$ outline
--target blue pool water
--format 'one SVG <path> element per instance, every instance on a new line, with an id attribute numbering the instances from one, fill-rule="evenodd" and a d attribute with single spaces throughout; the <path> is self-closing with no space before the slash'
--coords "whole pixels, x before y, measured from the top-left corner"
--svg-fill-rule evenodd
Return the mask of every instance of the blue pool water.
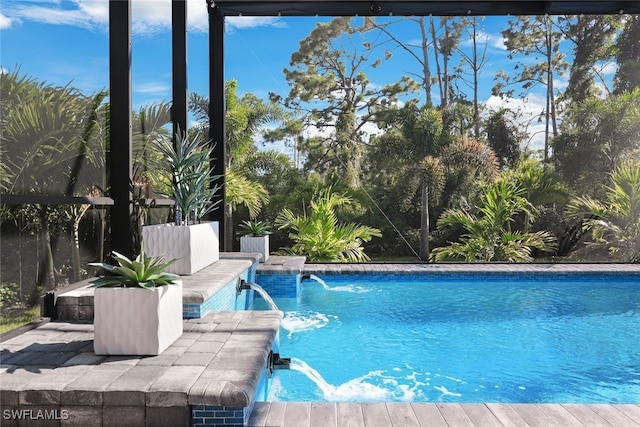
<path id="1" fill-rule="evenodd" d="M 303 282 L 300 296 L 296 299 L 274 299 L 285 315 L 280 338 L 280 356 L 292 358 L 292 371 L 276 371 L 271 386 L 270 399 L 276 401 L 401 401 L 567 403 L 640 403 L 640 283 L 636 280 L 592 280 L 585 276 L 576 281 L 568 280 L 515 282 L 511 280 L 429 281 L 415 277 L 391 276 L 393 281 L 377 276 L 363 276 L 355 279 L 347 275 L 322 276 L 327 286 L 308 280 Z"/>

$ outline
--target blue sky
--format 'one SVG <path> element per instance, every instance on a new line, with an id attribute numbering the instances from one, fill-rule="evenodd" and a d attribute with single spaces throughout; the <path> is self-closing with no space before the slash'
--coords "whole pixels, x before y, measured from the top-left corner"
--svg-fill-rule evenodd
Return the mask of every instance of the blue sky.
<path id="1" fill-rule="evenodd" d="M 0 64 L 4 70 L 13 70 L 20 66 L 20 72 L 52 84 L 63 85 L 70 84 L 89 94 L 108 86 L 108 0 L 2 0 L 0 7 Z M 225 32 L 226 78 L 238 80 L 240 94 L 251 92 L 265 100 L 270 90 L 286 96 L 289 88 L 281 70 L 288 66 L 291 54 L 297 50 L 299 41 L 309 34 L 318 21 L 329 21 L 328 17 L 288 18 L 267 17 L 249 18 L 235 18 L 227 17 Z M 132 69 L 134 110 L 146 103 L 171 99 L 171 0 L 132 0 L 133 20 Z M 188 79 L 189 91 L 208 96 L 208 26 L 205 0 L 188 0 L 189 37 L 188 42 Z M 513 63 L 508 63 L 499 31 L 506 26 L 506 18 L 489 18 L 482 22 L 482 40 L 486 42 L 491 59 L 482 71 L 484 76 L 480 97 L 490 105 L 503 105 L 504 101 L 489 97 L 495 69 L 512 69 Z M 393 58 L 376 70 L 365 70 L 373 84 L 382 85 L 396 81 L 407 72 L 419 72 L 418 64 L 401 50 L 395 49 Z M 419 38 L 418 24 L 409 21 L 394 27 L 394 34 L 403 41 L 410 42 Z M 533 92 L 524 108 L 531 112 L 542 112 L 543 98 Z M 562 87 L 565 81 L 557 81 L 555 87 Z"/>

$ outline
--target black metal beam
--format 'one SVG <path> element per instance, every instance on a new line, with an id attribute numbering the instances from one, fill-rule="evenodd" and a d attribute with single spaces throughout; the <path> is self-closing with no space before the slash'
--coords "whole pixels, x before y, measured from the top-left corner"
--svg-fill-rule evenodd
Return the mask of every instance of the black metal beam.
<path id="1" fill-rule="evenodd" d="M 554 15 L 577 14 L 611 14 L 626 13 L 633 14 L 640 13 L 640 1 L 580 1 L 576 0 L 554 1 L 486 1 L 476 0 L 466 1 L 444 0 L 435 1 L 413 0 L 399 0 L 373 1 L 369 0 L 331 1 L 313 0 L 309 1 L 263 0 L 219 0 L 214 3 L 227 16 L 357 16 L 385 15 L 404 16 L 425 16 L 431 14 L 438 16 L 449 16 L 472 15 L 481 16 L 504 15 L 531 15 L 550 14 Z"/>
<path id="2" fill-rule="evenodd" d="M 107 155 L 107 182 L 109 195 L 114 202 L 113 206 L 110 211 L 110 224 L 111 250 L 115 250 L 127 256 L 133 256 L 133 234 L 131 222 L 132 195 L 130 191 L 130 183 L 132 175 L 132 112 L 131 89 L 131 0 L 109 0 L 109 54 L 110 86 L 109 137 Z"/>
<path id="3" fill-rule="evenodd" d="M 226 191 L 225 180 L 225 161 L 226 157 L 225 142 L 225 113 L 226 109 L 225 96 L 224 53 L 224 17 L 221 11 L 208 0 L 209 22 L 209 66 L 210 70 L 209 77 L 210 90 L 209 99 L 210 139 L 214 147 L 212 155 L 211 165 L 214 175 L 219 176 L 218 182 L 221 186 L 221 190 L 214 199 L 214 203 L 219 201 L 219 207 L 208 215 L 210 220 L 219 222 L 219 237 L 221 250 L 225 250 L 225 225 L 226 221 L 225 214 Z"/>
<path id="4" fill-rule="evenodd" d="M 173 140 L 176 144 L 176 134 L 178 131 L 185 132 L 187 128 L 187 101 L 188 97 L 187 88 L 187 15 L 186 0 L 172 0 L 172 93 L 173 97 L 172 106 Z"/>

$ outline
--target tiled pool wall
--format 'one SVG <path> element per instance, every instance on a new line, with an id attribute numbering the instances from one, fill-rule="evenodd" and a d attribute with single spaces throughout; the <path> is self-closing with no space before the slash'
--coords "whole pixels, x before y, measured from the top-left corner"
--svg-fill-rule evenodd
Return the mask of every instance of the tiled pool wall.
<path id="1" fill-rule="evenodd" d="M 191 426 L 243 426 L 247 423 L 256 402 L 263 402 L 267 400 L 271 383 L 271 376 L 268 365 L 262 371 L 256 391 L 249 405 L 245 407 L 238 407 L 207 405 L 191 405 Z M 202 304 L 184 304 L 184 318 L 200 318 L 210 311 L 240 311 L 250 309 L 256 294 L 254 290 L 244 290 L 238 294 L 237 289 L 237 277 L 226 285 Z M 299 288 L 300 274 L 286 274 L 266 274 L 256 275 L 257 266 L 255 265 L 240 274 L 239 278 L 244 280 L 248 283 L 255 283 L 261 285 L 265 283 L 273 285 L 266 290 L 269 294 L 273 295 L 271 291 L 280 292 L 289 296 L 296 297 Z M 279 353 L 279 334 L 272 344 L 272 352 Z"/>
<path id="2" fill-rule="evenodd" d="M 271 273 L 273 272 L 264 273 L 258 272 L 256 275 L 256 283 L 262 287 L 272 298 L 295 298 L 299 295 L 301 282 L 301 273 Z"/>
<path id="3" fill-rule="evenodd" d="M 606 282 L 614 279 L 621 280 L 640 281 L 640 272 L 537 272 L 531 271 L 527 272 L 488 271 L 484 272 L 441 272 L 409 273 L 395 272 L 343 273 L 327 272 L 314 274 L 325 281 L 347 281 L 352 283 L 365 282 L 414 281 L 431 281 L 464 282 L 473 281 L 480 284 L 511 280 L 528 281 L 575 282 L 577 281 Z"/>
<path id="4" fill-rule="evenodd" d="M 267 400 L 270 384 L 270 376 L 266 367 L 262 371 L 260 380 L 258 384 L 256 392 L 249 405 L 245 407 L 213 406 L 215 405 L 191 405 L 191 426 L 245 426 L 250 417 L 256 402 L 263 402 Z"/>
<path id="5" fill-rule="evenodd" d="M 187 319 L 200 318 L 212 311 L 236 311 L 249 309 L 253 302 L 254 293 L 245 291 L 238 294 L 237 289 L 237 278 L 234 278 L 220 290 L 202 303 L 203 304 L 191 303 L 183 304 L 183 318 Z M 255 281 L 256 271 L 256 266 L 251 267 L 240 274 L 239 278 L 249 282 Z"/>

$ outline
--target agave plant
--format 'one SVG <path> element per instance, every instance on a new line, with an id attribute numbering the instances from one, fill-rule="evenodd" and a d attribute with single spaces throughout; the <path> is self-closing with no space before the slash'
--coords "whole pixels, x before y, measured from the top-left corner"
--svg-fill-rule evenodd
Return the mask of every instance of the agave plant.
<path id="1" fill-rule="evenodd" d="M 160 286 L 173 285 L 181 277 L 175 274 L 164 272 L 164 269 L 175 261 L 164 262 L 162 257 L 153 257 L 145 255 L 144 250 L 140 253 L 135 260 L 131 260 L 125 256 L 117 252 L 113 251 L 112 256 L 118 264 L 117 266 L 105 263 L 90 263 L 89 265 L 103 268 L 108 274 L 90 282 L 92 287 L 141 287 L 146 289 L 150 289 Z"/>
<path id="2" fill-rule="evenodd" d="M 244 221 L 239 225 L 240 231 L 241 236 L 251 236 L 255 237 L 264 236 L 271 234 L 270 227 L 268 224 L 262 221 Z"/>

